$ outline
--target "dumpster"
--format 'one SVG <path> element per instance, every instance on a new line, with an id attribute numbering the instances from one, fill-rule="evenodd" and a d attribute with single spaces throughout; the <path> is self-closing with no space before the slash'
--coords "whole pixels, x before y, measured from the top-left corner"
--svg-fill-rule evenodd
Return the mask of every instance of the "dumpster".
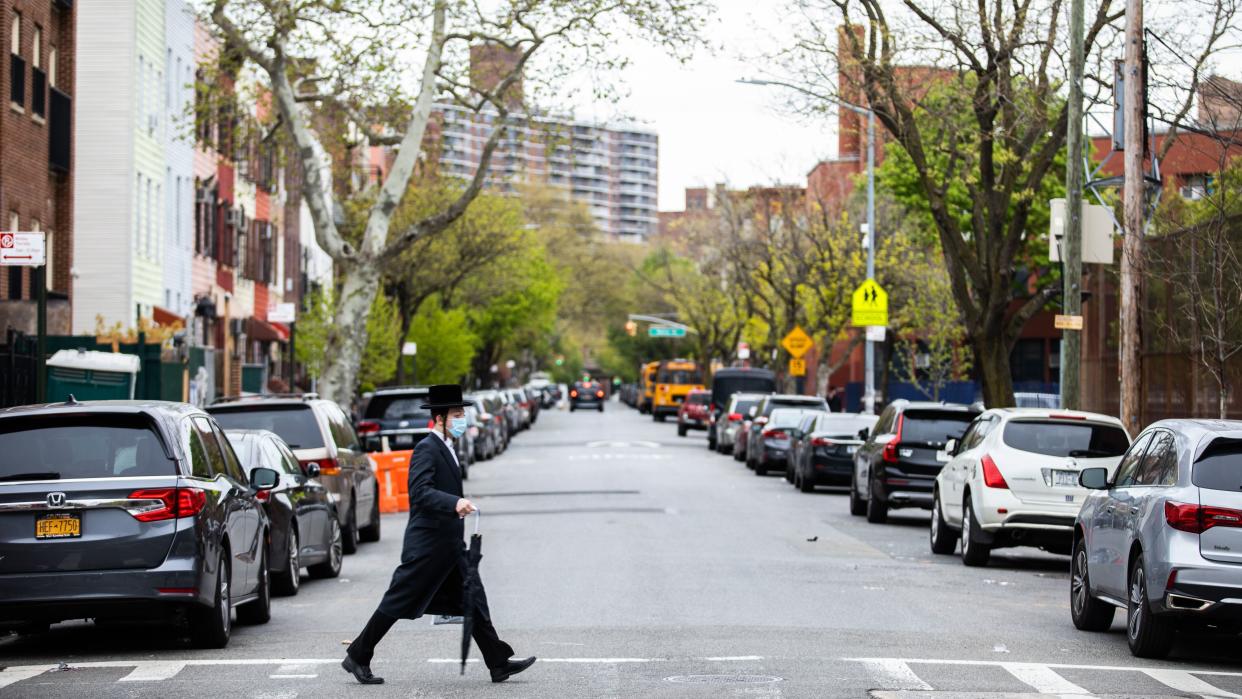
<path id="1" fill-rule="evenodd" d="M 132 399 L 135 392 L 136 377 L 140 367 L 140 359 L 136 355 L 91 351 L 83 349 L 64 349 L 56 352 L 47 361 L 47 402 L 62 402 L 71 394 L 78 400 Z"/>

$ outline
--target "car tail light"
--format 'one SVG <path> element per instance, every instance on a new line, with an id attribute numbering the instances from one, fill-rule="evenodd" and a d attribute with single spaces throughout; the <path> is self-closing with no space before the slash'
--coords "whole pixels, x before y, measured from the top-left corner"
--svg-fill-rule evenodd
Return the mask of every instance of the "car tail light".
<path id="1" fill-rule="evenodd" d="M 835 442 L 826 438 L 820 437 L 816 437 L 811 439 L 811 445 L 815 447 L 830 447 L 835 446 Z"/>
<path id="2" fill-rule="evenodd" d="M 1082 415 L 1066 414 L 1050 414 L 1048 418 L 1054 419 L 1077 420 L 1086 420 L 1086 416 Z"/>
<path id="3" fill-rule="evenodd" d="M 1219 527 L 1242 528 L 1242 510 L 1165 501 L 1165 513 L 1166 521 L 1172 528 L 1182 531 L 1199 534 L 1213 527 Z"/>
<path id="4" fill-rule="evenodd" d="M 743 417 L 741 413 L 734 412 L 729 414 L 726 418 L 731 422 L 737 422 L 742 421 Z"/>
<path id="5" fill-rule="evenodd" d="M 380 431 L 381 427 L 379 423 L 374 421 L 359 421 L 356 426 L 356 431 L 359 436 L 364 436 L 378 433 Z"/>
<path id="6" fill-rule="evenodd" d="M 981 459 L 981 463 L 983 470 L 984 482 L 987 487 L 1008 489 L 1008 485 L 993 459 L 989 455 L 985 454 Z"/>
<path id="7" fill-rule="evenodd" d="M 604 391 L 600 390 L 596 392 L 596 397 L 601 398 L 605 397 L 604 396 Z"/>
<path id="8" fill-rule="evenodd" d="M 196 488 L 163 488 L 161 489 L 141 489 L 133 492 L 127 497 L 132 500 L 146 500 L 150 503 L 125 508 L 137 521 L 148 522 L 159 521 L 195 515 L 205 507 L 206 492 Z"/>
<path id="9" fill-rule="evenodd" d="M 898 460 L 897 444 L 901 441 L 902 431 L 904 420 L 904 414 L 897 416 L 896 430 L 893 439 L 884 445 L 881 455 L 883 461 L 895 464 Z"/>
<path id="10" fill-rule="evenodd" d="M 571 390 L 570 393 L 570 397 L 575 399 L 578 395 L 578 391 L 576 390 Z"/>
<path id="11" fill-rule="evenodd" d="M 319 466 L 321 475 L 339 475 L 340 471 L 339 462 L 335 459 L 325 459 L 315 460 L 303 460 L 299 462 L 304 471 L 309 465 L 317 463 Z"/>
<path id="12" fill-rule="evenodd" d="M 784 430 L 778 429 L 769 429 L 762 433 L 765 438 L 774 439 L 785 439 L 789 436 Z"/>

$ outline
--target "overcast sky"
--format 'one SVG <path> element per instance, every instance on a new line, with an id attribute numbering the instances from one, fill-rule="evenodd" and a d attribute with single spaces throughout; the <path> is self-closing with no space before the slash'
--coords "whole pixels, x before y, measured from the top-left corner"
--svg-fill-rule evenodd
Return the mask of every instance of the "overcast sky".
<path id="1" fill-rule="evenodd" d="M 577 108 L 577 117 L 605 120 L 619 112 L 659 131 L 659 210 L 682 210 L 684 203 L 684 188 L 724 182 L 740 187 L 778 182 L 805 184 L 806 173 L 821 159 L 835 153 L 835 118 L 815 122 L 781 112 L 782 94 L 778 88 L 736 84 L 738 78 L 759 73 L 737 56 L 759 54 L 770 48 L 772 35 L 781 35 L 787 42 L 791 36 L 774 9 L 775 1 L 716 0 L 719 11 L 709 33 L 713 41 L 730 48 L 712 55 L 703 51 L 685 66 L 654 48 L 635 43 L 631 53 L 634 62 L 622 74 L 630 94 L 614 106 Z"/>

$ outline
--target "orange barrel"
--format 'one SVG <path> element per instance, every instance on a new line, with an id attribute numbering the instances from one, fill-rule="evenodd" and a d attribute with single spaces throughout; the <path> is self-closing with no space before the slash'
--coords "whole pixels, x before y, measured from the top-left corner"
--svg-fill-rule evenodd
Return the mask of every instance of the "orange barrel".
<path id="1" fill-rule="evenodd" d="M 411 450 L 393 452 L 381 452 L 369 454 L 376 467 L 376 472 L 380 495 L 380 512 L 385 513 L 392 513 L 408 511 L 408 466 Z"/>

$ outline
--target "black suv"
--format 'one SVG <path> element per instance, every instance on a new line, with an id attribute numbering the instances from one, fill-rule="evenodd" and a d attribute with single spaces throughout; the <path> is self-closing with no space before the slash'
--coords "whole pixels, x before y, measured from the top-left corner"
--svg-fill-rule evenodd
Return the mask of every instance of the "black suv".
<path id="1" fill-rule="evenodd" d="M 420 407 L 428 400 L 428 387 L 396 387 L 376 390 L 365 407 L 361 420 L 356 423 L 356 428 L 367 452 L 377 452 L 383 450 L 383 442 L 386 438 L 390 450 L 410 450 L 426 436 L 432 433 L 434 424 L 430 410 Z"/>
<path id="2" fill-rule="evenodd" d="M 342 530 L 342 547 L 346 554 L 355 554 L 359 541 L 372 542 L 381 540 L 378 482 L 372 465 L 344 411 L 334 402 L 320 399 L 314 394 L 280 394 L 251 396 L 214 404 L 205 409 L 227 430 L 263 429 L 275 433 L 292 449 L 305 475 L 312 463 L 319 467 L 319 480 L 329 492 Z"/>
<path id="3" fill-rule="evenodd" d="M 240 623 L 266 623 L 270 617 L 270 581 L 266 542 L 270 523 L 259 498 L 277 484 L 279 475 L 269 468 L 255 468 L 248 477 L 216 420 L 192 405 L 151 401 L 95 401 L 0 409 L 0 586 L 0 629 L 31 633 L 68 619 L 171 621 L 186 625 L 197 646 L 220 648 L 229 642 L 233 608 Z"/>
<path id="4" fill-rule="evenodd" d="M 916 402 L 897 400 L 888 405 L 881 414 L 872 430 L 861 430 L 858 435 L 865 441 L 855 454 L 853 475 L 850 485 L 850 510 L 853 515 L 866 515 L 869 522 L 882 523 L 886 521 L 889 509 L 907 507 L 931 508 L 935 479 L 950 457 L 944 449 L 949 439 L 959 439 L 980 411 L 971 406 L 938 402 Z"/>
<path id="5" fill-rule="evenodd" d="M 594 409 L 603 412 L 606 395 L 602 385 L 598 382 L 592 381 L 578 381 L 571 386 L 569 408 L 571 412 L 583 408 Z"/>

